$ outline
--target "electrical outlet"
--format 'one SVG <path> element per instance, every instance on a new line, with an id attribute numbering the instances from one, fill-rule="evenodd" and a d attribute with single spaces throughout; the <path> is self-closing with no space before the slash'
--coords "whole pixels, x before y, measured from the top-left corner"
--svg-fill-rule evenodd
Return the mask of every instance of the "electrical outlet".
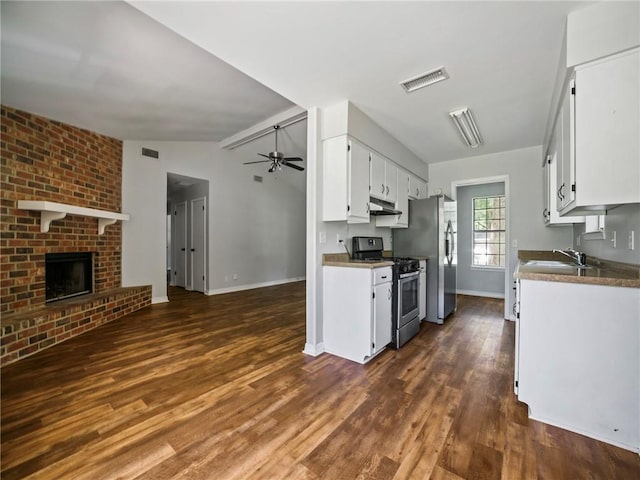
<path id="1" fill-rule="evenodd" d="M 233 280 L 237 280 L 238 278 L 238 274 L 234 274 L 233 276 Z"/>
<path id="2" fill-rule="evenodd" d="M 612 245 L 613 248 L 617 248 L 617 233 L 616 231 L 612 231 L 611 241 Z"/>
<path id="3" fill-rule="evenodd" d="M 635 232 L 634 230 L 630 230 L 628 234 L 628 247 L 626 247 L 630 250 L 634 250 L 635 246 Z"/>
<path id="4" fill-rule="evenodd" d="M 513 239 L 512 242 L 512 246 L 513 248 L 517 248 L 518 246 L 518 241 L 517 239 Z"/>

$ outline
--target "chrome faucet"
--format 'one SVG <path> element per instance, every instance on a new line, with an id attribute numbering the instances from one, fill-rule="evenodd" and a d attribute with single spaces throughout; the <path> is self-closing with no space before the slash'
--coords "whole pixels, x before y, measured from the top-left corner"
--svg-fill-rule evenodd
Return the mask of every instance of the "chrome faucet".
<path id="1" fill-rule="evenodd" d="M 579 266 L 586 266 L 586 254 L 575 250 L 571 248 L 564 250 L 557 249 L 553 249 L 553 253 L 559 253 L 564 255 L 572 259 Z"/>

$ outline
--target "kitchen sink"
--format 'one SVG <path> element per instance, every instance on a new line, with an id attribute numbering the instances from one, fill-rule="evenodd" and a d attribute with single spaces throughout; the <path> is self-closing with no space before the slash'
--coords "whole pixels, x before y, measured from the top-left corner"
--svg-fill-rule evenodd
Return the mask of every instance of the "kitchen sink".
<path id="1" fill-rule="evenodd" d="M 574 268 L 583 269 L 589 269 L 593 267 L 586 265 L 582 266 L 572 263 L 562 261 L 554 260 L 529 260 L 524 263 L 524 265 L 532 267 L 554 268 L 561 269 L 565 269 L 569 268 L 574 269 Z"/>

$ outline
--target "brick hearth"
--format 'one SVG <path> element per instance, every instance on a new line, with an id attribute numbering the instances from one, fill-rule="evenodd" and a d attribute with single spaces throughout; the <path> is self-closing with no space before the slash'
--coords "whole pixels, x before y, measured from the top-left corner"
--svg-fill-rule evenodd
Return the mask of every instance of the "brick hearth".
<path id="1" fill-rule="evenodd" d="M 1 185 L 2 193 L 0 235 L 0 311 L 2 315 L 2 344 L 0 348 L 1 364 L 9 363 L 149 304 L 151 297 L 150 287 L 121 289 L 121 252 L 122 238 L 120 222 L 106 227 L 104 235 L 97 235 L 97 218 L 74 215 L 52 222 L 49 233 L 40 233 L 40 213 L 17 209 L 17 200 L 43 200 L 114 212 L 121 212 L 122 144 L 119 140 L 8 107 L 2 105 L 0 118 L 1 140 Z M 94 295 L 74 299 L 73 309 L 65 309 L 53 304 L 45 306 L 45 254 L 56 252 L 92 252 L 94 261 Z M 67 310 L 74 319 L 62 326 Z M 78 325 L 67 327 L 77 319 Z"/>

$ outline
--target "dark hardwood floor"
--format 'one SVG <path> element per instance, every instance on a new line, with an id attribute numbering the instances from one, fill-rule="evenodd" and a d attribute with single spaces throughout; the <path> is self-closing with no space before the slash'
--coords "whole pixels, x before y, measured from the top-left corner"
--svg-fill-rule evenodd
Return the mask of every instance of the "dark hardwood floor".
<path id="1" fill-rule="evenodd" d="M 527 419 L 527 406 L 519 403 L 512 392 L 514 325 L 502 319 L 502 301 L 460 296 L 458 312 L 442 326 L 424 324 L 420 334 L 399 351 L 388 350 L 364 366 L 324 354 L 315 358 L 302 354 L 305 338 L 305 283 L 299 283 L 210 297 L 171 289 L 171 302 L 150 307 L 2 369 L 1 479 L 34 478 L 59 479 L 340 479 L 422 479 L 445 480 L 474 479 L 640 479 L 639 455 Z"/>

